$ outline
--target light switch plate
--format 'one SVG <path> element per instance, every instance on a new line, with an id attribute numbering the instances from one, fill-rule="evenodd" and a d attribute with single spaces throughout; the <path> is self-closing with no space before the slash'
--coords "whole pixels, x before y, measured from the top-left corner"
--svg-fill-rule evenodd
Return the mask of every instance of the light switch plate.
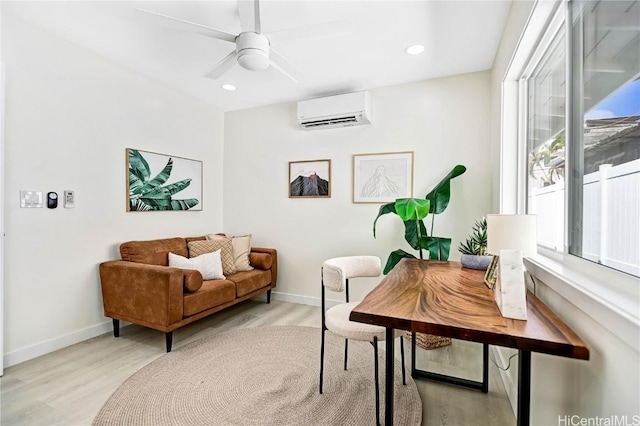
<path id="1" fill-rule="evenodd" d="M 42 208 L 43 204 L 42 191 L 26 191 L 20 190 L 20 208 Z"/>

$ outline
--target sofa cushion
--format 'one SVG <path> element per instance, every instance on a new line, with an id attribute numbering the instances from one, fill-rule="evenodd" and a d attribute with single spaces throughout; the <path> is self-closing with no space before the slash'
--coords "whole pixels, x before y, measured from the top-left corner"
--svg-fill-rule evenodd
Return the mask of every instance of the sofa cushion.
<path id="1" fill-rule="evenodd" d="M 244 271 L 228 276 L 227 279 L 236 282 L 236 291 L 237 297 L 241 297 L 254 291 L 264 287 L 271 283 L 271 273 L 269 271 L 255 269 L 251 271 Z"/>
<path id="2" fill-rule="evenodd" d="M 193 315 L 222 304 L 233 301 L 236 297 L 236 286 L 234 282 L 227 280 L 211 280 L 204 281 L 202 287 L 197 291 L 193 293 L 188 293 L 184 295 L 183 302 L 183 311 L 185 317 Z"/>
<path id="3" fill-rule="evenodd" d="M 145 241 L 132 241 L 126 242 L 120 245 L 120 251 L 122 260 L 155 265 L 168 266 L 168 253 L 171 252 L 184 257 L 188 256 L 187 244 L 185 238 L 171 238 L 167 239 L 161 239 Z"/>
<path id="4" fill-rule="evenodd" d="M 235 236 L 231 237 L 232 243 L 232 250 L 234 259 L 234 263 L 237 271 L 249 271 L 253 269 L 250 263 L 249 255 L 251 250 L 251 234 L 241 236 Z"/>
<path id="5" fill-rule="evenodd" d="M 265 253 L 252 252 L 250 255 L 250 263 L 254 266 L 259 269 L 266 270 L 270 269 L 272 266 L 272 259 L 271 254 Z"/>
<path id="6" fill-rule="evenodd" d="M 205 253 L 221 250 L 221 258 L 223 270 L 225 275 L 230 275 L 235 273 L 236 271 L 235 265 L 233 259 L 232 244 L 231 240 L 224 237 L 219 238 L 221 239 L 210 239 L 199 241 L 192 241 L 188 243 L 189 253 L 190 257 L 195 257 Z"/>
<path id="7" fill-rule="evenodd" d="M 203 280 L 225 279 L 222 269 L 220 258 L 220 250 L 191 258 L 183 257 L 170 252 L 168 255 L 169 262 L 169 266 L 184 269 L 191 269 L 199 271 L 201 273 Z"/>

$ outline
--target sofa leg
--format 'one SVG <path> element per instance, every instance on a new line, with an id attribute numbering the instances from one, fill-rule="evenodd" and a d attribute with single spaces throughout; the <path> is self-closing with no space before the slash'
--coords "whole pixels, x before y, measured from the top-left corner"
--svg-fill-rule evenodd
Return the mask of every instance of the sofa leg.
<path id="1" fill-rule="evenodd" d="M 119 320 L 117 319 L 112 319 L 113 327 L 113 332 L 115 338 L 119 337 Z"/>
<path id="2" fill-rule="evenodd" d="M 270 304 L 271 298 L 271 289 L 269 289 L 266 294 L 267 294 L 267 304 Z"/>
<path id="3" fill-rule="evenodd" d="M 172 348 L 172 341 L 173 331 L 165 333 L 166 343 L 166 351 L 167 353 L 171 352 Z"/>

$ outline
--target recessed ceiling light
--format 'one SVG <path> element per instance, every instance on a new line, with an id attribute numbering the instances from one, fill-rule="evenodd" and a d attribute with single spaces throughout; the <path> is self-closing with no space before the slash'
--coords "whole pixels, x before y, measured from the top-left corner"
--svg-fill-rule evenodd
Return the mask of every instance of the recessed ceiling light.
<path id="1" fill-rule="evenodd" d="M 224 84 L 221 86 L 224 90 L 231 91 L 235 91 L 237 87 L 231 84 Z"/>
<path id="2" fill-rule="evenodd" d="M 415 55 L 422 53 L 424 51 L 424 47 L 423 45 L 415 44 L 417 45 L 413 45 L 405 49 L 406 54 Z"/>

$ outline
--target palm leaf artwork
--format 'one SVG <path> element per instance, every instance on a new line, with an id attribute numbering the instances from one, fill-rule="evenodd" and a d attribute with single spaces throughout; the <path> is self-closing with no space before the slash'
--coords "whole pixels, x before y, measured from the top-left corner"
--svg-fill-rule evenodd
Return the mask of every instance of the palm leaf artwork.
<path id="1" fill-rule="evenodd" d="M 434 216 L 441 213 L 447 208 L 450 198 L 450 180 L 466 172 L 466 166 L 457 165 L 422 199 L 410 198 L 400 199 L 381 206 L 373 225 L 373 234 L 376 238 L 376 225 L 379 218 L 384 215 L 391 213 L 395 213 L 403 220 L 405 229 L 404 238 L 412 248 L 419 251 L 420 259 L 423 259 L 423 249 L 429 251 L 429 259 L 440 260 L 448 260 L 451 246 L 451 238 L 437 237 L 433 235 Z M 417 258 L 404 250 L 398 249 L 389 254 L 383 273 L 386 274 L 391 271 L 402 258 Z M 430 213 L 432 216 L 431 229 L 429 233 L 423 221 Z"/>
<path id="2" fill-rule="evenodd" d="M 193 179 L 189 178 L 163 186 L 169 180 L 173 167 L 173 159 L 169 158 L 165 166 L 155 177 L 151 178 L 151 170 L 147 161 L 138 150 L 128 149 L 129 167 L 129 211 L 136 211 L 188 210 L 201 202 L 195 198 L 180 200 L 171 199 L 174 195 L 188 187 Z"/>

